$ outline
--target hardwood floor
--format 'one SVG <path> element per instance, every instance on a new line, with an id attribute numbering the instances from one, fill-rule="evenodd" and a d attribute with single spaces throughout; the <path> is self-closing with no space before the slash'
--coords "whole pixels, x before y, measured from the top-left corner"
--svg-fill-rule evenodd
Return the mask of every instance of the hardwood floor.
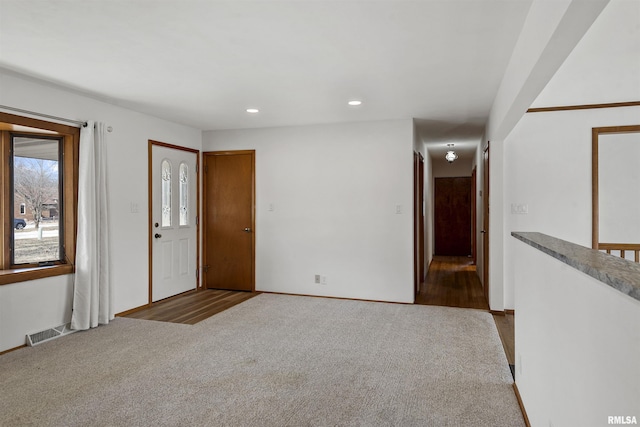
<path id="1" fill-rule="evenodd" d="M 416 297 L 416 304 L 431 305 L 489 310 L 488 304 L 484 295 L 482 286 L 476 273 L 476 266 L 472 264 L 472 258 L 457 256 L 435 256 L 430 265 L 425 282 L 421 284 L 420 291 Z"/>
<path id="2" fill-rule="evenodd" d="M 147 320 L 154 320 L 174 323 L 195 324 L 220 312 L 260 294 L 255 292 L 247 292 L 220 290 L 201 290 L 203 291 L 193 292 L 172 298 L 156 303 L 151 307 L 129 314 L 123 317 Z"/>
<path id="3" fill-rule="evenodd" d="M 514 323 L 514 314 L 506 314 L 504 315 L 495 315 L 493 316 L 506 354 L 508 363 L 513 366 L 515 365 L 515 351 L 514 338 L 515 334 Z"/>
<path id="4" fill-rule="evenodd" d="M 489 306 L 484 295 L 482 286 L 476 272 L 476 266 L 472 264 L 471 258 L 451 256 L 435 256 L 430 265 L 426 280 L 420 287 L 420 291 L 416 297 L 416 304 L 431 305 L 489 310 Z M 493 317 L 504 348 L 507 360 L 513 372 L 515 361 L 514 314 L 498 315 L 493 314 Z"/>

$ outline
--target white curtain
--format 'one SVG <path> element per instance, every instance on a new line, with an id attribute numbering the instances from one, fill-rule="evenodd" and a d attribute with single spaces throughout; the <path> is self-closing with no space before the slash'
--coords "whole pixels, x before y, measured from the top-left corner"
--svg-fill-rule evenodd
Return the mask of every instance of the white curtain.
<path id="1" fill-rule="evenodd" d="M 89 121 L 86 127 L 81 128 L 79 152 L 78 203 L 78 215 L 73 307 L 71 329 L 82 330 L 96 327 L 100 324 L 106 324 L 113 319 L 112 294 L 109 273 L 109 256 L 106 163 L 105 124 L 97 122 Z"/>

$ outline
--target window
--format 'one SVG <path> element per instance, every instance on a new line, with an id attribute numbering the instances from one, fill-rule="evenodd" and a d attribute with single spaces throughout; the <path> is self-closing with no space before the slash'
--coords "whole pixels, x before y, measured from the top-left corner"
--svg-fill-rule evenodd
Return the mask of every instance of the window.
<path id="1" fill-rule="evenodd" d="M 172 221 L 171 214 L 171 189 L 172 185 L 171 180 L 172 180 L 171 173 L 171 163 L 166 159 L 161 162 L 161 177 L 162 181 L 161 188 L 162 193 L 161 198 L 162 208 L 161 227 L 171 227 Z"/>
<path id="2" fill-rule="evenodd" d="M 20 134 L 10 133 L 11 156 L 10 161 L 10 190 L 13 194 L 13 205 L 18 200 L 23 201 L 19 207 L 28 205 L 30 222 L 34 228 L 13 229 L 13 244 L 10 248 L 10 265 L 30 265 L 63 261 L 64 255 L 59 234 L 63 225 L 59 221 L 60 184 L 62 183 L 60 176 L 63 172 L 59 162 L 62 137 L 25 136 Z"/>
<path id="3" fill-rule="evenodd" d="M 181 226 L 189 226 L 188 218 L 189 214 L 188 209 L 188 194 L 189 190 L 188 171 L 188 166 L 186 163 L 182 162 L 179 169 L 179 183 L 180 181 L 179 192 L 180 207 L 179 224 Z"/>
<path id="4" fill-rule="evenodd" d="M 0 285 L 73 272 L 75 256 L 75 243 L 79 128 L 0 113 L 0 146 L 1 152 L 0 173 L 3 184 L 0 189 L 2 226 L 0 232 L 2 243 L 0 250 Z"/>

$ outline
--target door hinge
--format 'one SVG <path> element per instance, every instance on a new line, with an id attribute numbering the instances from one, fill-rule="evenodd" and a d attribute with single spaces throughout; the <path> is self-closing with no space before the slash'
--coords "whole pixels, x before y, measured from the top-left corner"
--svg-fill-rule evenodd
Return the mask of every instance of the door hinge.
<path id="1" fill-rule="evenodd" d="M 198 283 L 199 279 L 199 269 L 200 268 L 196 267 L 196 280 Z"/>
<path id="2" fill-rule="evenodd" d="M 199 171 L 199 166 L 197 163 L 195 167 L 196 175 Z"/>
<path id="3" fill-rule="evenodd" d="M 206 164 L 204 167 L 204 173 L 208 173 L 208 167 Z"/>
<path id="4" fill-rule="evenodd" d="M 210 265 L 205 265 L 203 266 L 203 270 L 206 274 L 208 272 L 209 266 Z"/>
<path id="5" fill-rule="evenodd" d="M 199 216 L 196 216 L 195 221 L 196 226 L 199 225 Z"/>

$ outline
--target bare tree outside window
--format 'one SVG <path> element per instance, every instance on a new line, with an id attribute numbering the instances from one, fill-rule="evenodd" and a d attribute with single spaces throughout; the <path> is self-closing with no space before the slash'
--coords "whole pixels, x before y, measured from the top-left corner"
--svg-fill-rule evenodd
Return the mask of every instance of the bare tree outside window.
<path id="1" fill-rule="evenodd" d="M 16 157 L 14 161 L 14 189 L 15 195 L 19 196 L 28 209 L 33 215 L 34 224 L 36 229 L 40 227 L 40 223 L 43 218 L 43 212 L 51 210 L 51 206 L 57 204 L 58 200 L 58 162 L 54 161 L 38 159 Z"/>
<path id="2" fill-rule="evenodd" d="M 27 226 L 19 229 L 14 226 L 13 246 L 11 253 L 11 261 L 12 265 L 39 264 L 60 261 L 64 255 L 62 249 L 60 237 L 60 216 L 61 212 L 60 193 L 60 150 L 61 138 L 50 137 L 12 136 L 13 159 L 12 164 L 13 206 L 14 215 L 21 211 L 24 204 Z"/>

